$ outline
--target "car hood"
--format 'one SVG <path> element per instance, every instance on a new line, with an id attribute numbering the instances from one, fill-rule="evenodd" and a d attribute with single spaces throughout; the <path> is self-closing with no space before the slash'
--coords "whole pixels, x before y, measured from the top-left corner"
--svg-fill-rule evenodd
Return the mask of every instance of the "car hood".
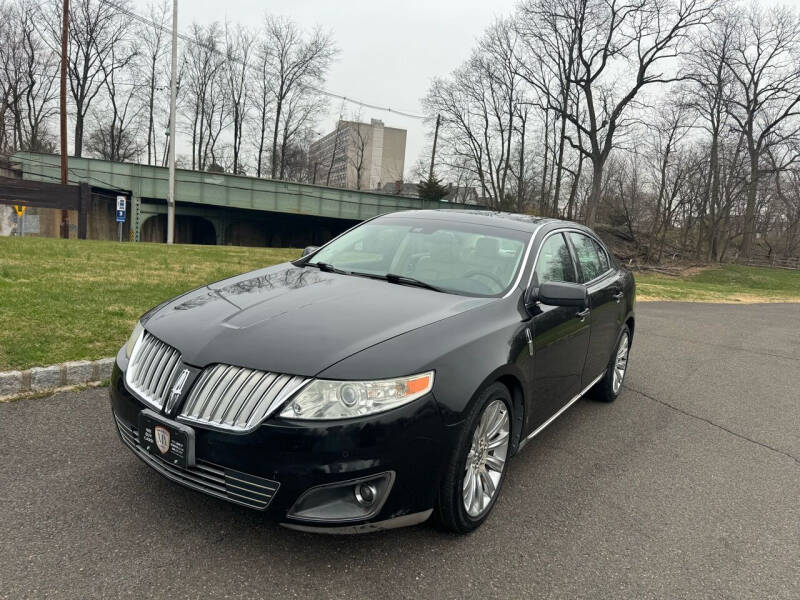
<path id="1" fill-rule="evenodd" d="M 199 367 L 215 363 L 222 363 L 295 375 L 312 376 L 355 353 L 393 337 L 484 305 L 494 299 L 458 296 L 361 277 L 322 272 L 315 268 L 303 268 L 287 263 L 238 276 L 203 287 L 171 300 L 145 316 L 142 321 L 150 333 L 179 350 L 185 363 Z"/>

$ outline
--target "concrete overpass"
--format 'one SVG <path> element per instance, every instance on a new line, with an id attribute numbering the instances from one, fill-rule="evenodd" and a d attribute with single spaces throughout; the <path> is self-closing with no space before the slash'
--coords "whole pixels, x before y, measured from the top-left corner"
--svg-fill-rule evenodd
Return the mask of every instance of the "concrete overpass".
<path id="1" fill-rule="evenodd" d="M 427 201 L 415 198 L 226 174 L 176 169 L 176 240 L 180 242 L 280 246 L 298 246 L 323 242 L 360 221 L 381 214 L 414 209 L 447 208 L 477 208 L 454 203 Z M 69 157 L 69 184 L 89 184 L 93 197 L 89 227 L 90 237 L 116 237 L 115 233 L 108 235 L 91 235 L 92 231 L 114 231 L 114 197 L 119 194 L 129 198 L 129 219 L 124 229 L 134 241 L 163 241 L 165 237 L 168 181 L 168 169 L 162 167 Z M 21 166 L 23 180 L 60 182 L 60 159 L 58 155 L 18 152 L 10 159 Z"/>

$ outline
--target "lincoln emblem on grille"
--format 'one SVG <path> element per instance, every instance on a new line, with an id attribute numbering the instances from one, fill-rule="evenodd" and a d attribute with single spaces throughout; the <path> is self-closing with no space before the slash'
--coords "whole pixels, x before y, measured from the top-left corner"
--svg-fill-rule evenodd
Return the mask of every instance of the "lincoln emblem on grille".
<path id="1" fill-rule="evenodd" d="M 183 369 L 176 379 L 166 404 L 166 412 L 171 413 L 180 398 L 182 394 L 185 383 L 190 373 L 188 369 Z"/>

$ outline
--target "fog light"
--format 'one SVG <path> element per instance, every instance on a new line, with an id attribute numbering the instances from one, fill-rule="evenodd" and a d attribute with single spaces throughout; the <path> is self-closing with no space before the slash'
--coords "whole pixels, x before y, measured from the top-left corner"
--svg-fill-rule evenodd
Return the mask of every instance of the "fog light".
<path id="1" fill-rule="evenodd" d="M 353 487 L 356 500 L 361 506 L 368 507 L 374 503 L 377 496 L 377 490 L 374 484 L 368 483 L 360 483 Z"/>
<path id="2" fill-rule="evenodd" d="M 386 500 L 394 482 L 395 474 L 392 470 L 383 473 L 321 485 L 307 490 L 302 494 L 288 512 L 287 517 L 298 520 L 336 522 L 363 520 L 373 517 L 380 511 Z"/>

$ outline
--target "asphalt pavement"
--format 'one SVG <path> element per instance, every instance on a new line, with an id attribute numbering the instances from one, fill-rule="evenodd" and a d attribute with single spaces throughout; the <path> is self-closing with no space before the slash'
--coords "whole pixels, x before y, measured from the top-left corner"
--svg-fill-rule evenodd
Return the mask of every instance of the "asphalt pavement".
<path id="1" fill-rule="evenodd" d="M 800 305 L 711 305 L 668 303 L 639 304 L 638 321 L 625 391 L 613 405 L 581 400 L 525 448 L 509 465 L 510 472 L 493 515 L 476 533 L 462 537 L 445 534 L 428 525 L 361 536 L 320 536 L 287 530 L 264 519 L 260 513 L 213 499 L 169 482 L 140 462 L 119 440 L 113 427 L 105 388 L 0 404 L 0 598 L 226 597 L 381 598 L 800 598 Z"/>

